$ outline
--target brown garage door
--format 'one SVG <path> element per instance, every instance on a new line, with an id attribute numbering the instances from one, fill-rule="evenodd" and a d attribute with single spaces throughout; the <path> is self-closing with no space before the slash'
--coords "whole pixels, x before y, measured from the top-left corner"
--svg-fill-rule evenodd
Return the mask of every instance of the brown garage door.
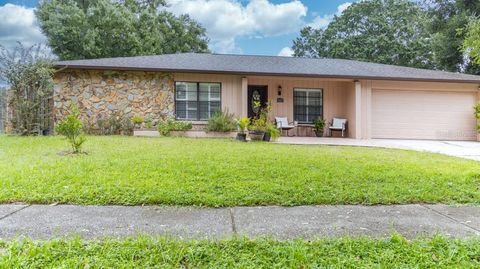
<path id="1" fill-rule="evenodd" d="M 420 139 L 457 140 L 476 140 L 476 121 L 473 114 L 473 107 L 476 101 L 476 93 L 455 92 L 386 90 L 372 90 L 372 138 L 381 138 Z"/>

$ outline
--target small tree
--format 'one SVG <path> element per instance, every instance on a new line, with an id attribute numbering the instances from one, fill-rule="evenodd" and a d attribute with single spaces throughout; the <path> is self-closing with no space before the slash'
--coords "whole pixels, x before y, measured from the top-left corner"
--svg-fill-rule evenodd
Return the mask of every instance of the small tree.
<path id="1" fill-rule="evenodd" d="M 69 142 L 71 146 L 73 153 L 81 153 L 81 148 L 86 139 L 83 132 L 83 124 L 79 118 L 80 114 L 78 107 L 73 104 L 70 109 L 71 111 L 69 115 L 57 125 L 56 129 L 57 133 L 65 136 Z"/>
<path id="2" fill-rule="evenodd" d="M 36 45 L 29 47 L 25 47 L 20 43 L 11 52 L 0 45 L 0 78 L 8 83 L 7 92 L 7 98 L 8 122 L 13 133 L 23 135 L 36 135 L 41 134 L 43 130 L 48 130 L 50 126 L 51 106 L 51 101 L 53 94 L 53 82 L 52 75 L 54 71 L 52 67 L 52 61 L 48 59 L 48 54 L 44 48 L 40 45 Z"/>

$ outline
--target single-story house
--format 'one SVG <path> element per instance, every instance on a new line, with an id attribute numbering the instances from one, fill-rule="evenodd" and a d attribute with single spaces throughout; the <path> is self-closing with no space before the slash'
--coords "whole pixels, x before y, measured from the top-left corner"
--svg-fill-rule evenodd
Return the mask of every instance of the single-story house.
<path id="1" fill-rule="evenodd" d="M 338 59 L 319 59 L 264 56 L 182 53 L 165 55 L 62 61 L 56 63 L 54 106 L 55 121 L 67 115 L 70 102 L 78 103 L 85 121 L 93 124 L 98 116 L 114 114 L 127 117 L 138 115 L 155 120 L 168 117 L 191 121 L 195 124 L 204 124 L 215 111 L 224 109 L 240 117 L 253 116 L 252 99 L 272 103 L 272 116 L 282 116 L 298 123 L 299 127 L 310 126 L 314 118 L 321 117 L 330 122 L 334 117 L 348 119 L 348 136 L 357 139 L 384 138 L 405 139 L 472 140 L 478 140 L 476 119 L 472 108 L 480 99 L 480 76 Z"/>

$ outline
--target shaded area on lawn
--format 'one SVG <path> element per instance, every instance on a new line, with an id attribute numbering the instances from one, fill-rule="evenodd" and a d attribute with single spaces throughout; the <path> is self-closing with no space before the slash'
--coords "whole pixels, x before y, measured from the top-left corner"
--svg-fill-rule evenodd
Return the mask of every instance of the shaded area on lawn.
<path id="1" fill-rule="evenodd" d="M 84 241 L 78 238 L 39 242 L 22 239 L 11 242 L 0 242 L 0 267 L 5 268 L 29 267 L 34 268 L 148 268 L 152 267 L 173 268 L 315 268 L 319 267 L 352 268 L 447 268 L 455 267 L 462 268 L 478 268 L 480 264 L 480 242 L 478 238 L 461 241 L 438 237 L 408 241 L 398 235 L 393 234 L 390 239 L 378 240 L 363 238 L 352 239 L 350 238 L 306 241 L 302 240 L 289 241 L 234 239 L 219 241 L 181 241 L 164 238 L 139 237 L 124 240 L 108 239 L 97 241 Z"/>
<path id="2" fill-rule="evenodd" d="M 196 205 L 205 206 L 337 204 L 379 204 L 428 203 L 478 203 L 480 199 L 480 163 L 436 154 L 399 150 L 335 146 L 300 146 L 263 143 L 241 143 L 229 140 L 174 138 L 148 138 L 111 136 L 99 137 L 88 137 L 85 148 L 89 155 L 70 156 L 59 156 L 58 152 L 69 148 L 61 137 L 18 137 L 0 136 L 0 202 L 22 201 L 32 203 L 115 204 L 131 205 L 144 204 Z"/>

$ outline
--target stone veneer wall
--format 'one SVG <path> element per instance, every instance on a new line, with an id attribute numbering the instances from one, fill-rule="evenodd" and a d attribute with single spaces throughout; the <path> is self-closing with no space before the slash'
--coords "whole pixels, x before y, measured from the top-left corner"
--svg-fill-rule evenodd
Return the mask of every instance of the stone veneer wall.
<path id="1" fill-rule="evenodd" d="M 83 121 L 93 127 L 98 119 L 106 119 L 112 115 L 122 118 L 130 118 L 136 115 L 151 119 L 155 123 L 159 120 L 174 116 L 174 83 L 172 74 L 156 72 L 126 71 L 75 70 L 66 70 L 54 74 L 54 121 L 57 122 L 65 117 L 69 112 L 70 103 L 76 103 L 80 109 Z"/>

